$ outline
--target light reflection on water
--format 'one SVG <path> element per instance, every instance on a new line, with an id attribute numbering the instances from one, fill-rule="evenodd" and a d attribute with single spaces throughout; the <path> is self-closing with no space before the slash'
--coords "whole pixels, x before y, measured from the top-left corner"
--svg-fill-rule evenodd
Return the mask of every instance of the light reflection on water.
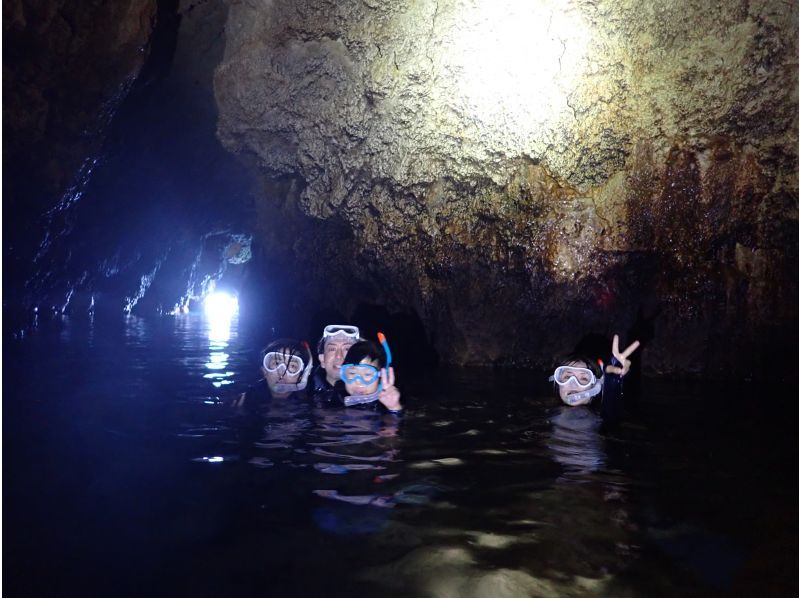
<path id="1" fill-rule="evenodd" d="M 81 557 L 54 577 L 67 580 L 88 573 L 82 562 L 97 562 L 110 570 L 108 542 L 146 579 L 159 579 L 167 569 L 181 591 L 205 592 L 208 586 L 233 595 L 288 595 L 409 596 L 671 595 L 724 588 L 744 559 L 740 529 L 705 525 L 703 499 L 729 496 L 740 488 L 723 483 L 732 470 L 696 462 L 688 441 L 673 441 L 662 430 L 688 430 L 698 414 L 655 406 L 655 418 L 631 421 L 613 436 L 602 434 L 590 411 L 560 408 L 551 398 L 530 390 L 530 379 L 505 372 L 440 372 L 433 381 L 403 378 L 402 356 L 398 354 L 398 382 L 409 408 L 402 420 L 361 410 L 323 410 L 303 401 L 276 402 L 261 420 L 233 420 L 224 403 L 258 377 L 257 348 L 266 342 L 240 334 L 238 318 L 214 327 L 199 313 L 153 320 L 128 315 L 121 323 L 63 318 L 54 327 L 41 326 L 12 348 L 16 361 L 4 404 L 14 459 L 38 459 L 11 463 L 15 478 L 12 512 L 20 515 L 31 547 L 45 546 L 45 562 L 60 562 L 59 545 Z M 682 494 L 680 517 L 669 511 L 669 492 Z M 733 521 L 736 501 L 717 501 Z M 65 525 L 61 519 L 82 522 L 82 534 Z M 733 446 L 731 438 L 717 437 L 715 446 Z M 140 562 L 148 551 L 158 566 Z M 61 499 L 62 510 L 52 510 L 53 496 Z M 31 549 L 28 564 L 43 561 Z M 679 399 L 667 392 L 664 406 Z"/>
<path id="2" fill-rule="evenodd" d="M 205 378 L 213 380 L 212 386 L 219 388 L 234 383 L 232 371 L 216 372 L 216 370 L 226 370 L 229 365 L 229 354 L 225 352 L 232 338 L 235 338 L 238 327 L 238 315 L 229 313 L 217 314 L 206 312 L 206 321 L 208 326 L 209 360 L 204 366 L 213 373 L 204 375 Z"/>

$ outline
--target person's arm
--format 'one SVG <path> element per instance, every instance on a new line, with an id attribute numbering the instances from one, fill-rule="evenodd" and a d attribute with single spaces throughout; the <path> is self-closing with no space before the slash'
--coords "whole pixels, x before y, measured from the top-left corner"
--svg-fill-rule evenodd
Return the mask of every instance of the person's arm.
<path id="1" fill-rule="evenodd" d="M 238 393 L 231 398 L 227 398 L 227 404 L 235 416 L 242 416 L 252 412 L 255 399 L 256 391 L 260 381 L 249 386 L 243 391 Z"/>
<path id="2" fill-rule="evenodd" d="M 619 348 L 619 335 L 614 335 L 612 343 L 612 356 L 609 364 L 605 368 L 601 409 L 601 417 L 605 423 L 616 423 L 621 419 L 623 407 L 623 379 L 631 367 L 631 360 L 627 358 L 640 346 L 639 341 L 635 341 L 622 352 Z"/>
<path id="3" fill-rule="evenodd" d="M 603 389 L 600 414 L 604 422 L 610 424 L 619 422 L 622 418 L 623 404 L 623 376 L 613 372 L 612 368 L 619 368 L 622 364 L 614 357 L 612 357 L 604 375 Z"/>
<path id="4" fill-rule="evenodd" d="M 247 392 L 242 392 L 232 400 L 231 405 L 232 409 L 237 412 L 240 412 L 243 408 L 247 398 Z"/>

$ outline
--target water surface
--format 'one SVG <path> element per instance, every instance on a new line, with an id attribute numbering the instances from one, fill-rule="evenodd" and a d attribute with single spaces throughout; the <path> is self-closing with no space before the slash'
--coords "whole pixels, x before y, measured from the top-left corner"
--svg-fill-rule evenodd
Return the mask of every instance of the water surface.
<path id="1" fill-rule="evenodd" d="M 795 431 L 791 408 L 780 408 L 769 393 L 756 387 L 644 380 L 638 409 L 617 431 L 602 431 L 590 410 L 561 408 L 548 393 L 543 375 L 499 370 L 435 370 L 405 366 L 402 354 L 394 355 L 408 413 L 401 419 L 357 410 L 324 410 L 307 403 L 276 404 L 263 420 L 243 421 L 232 418 L 224 403 L 257 379 L 257 350 L 266 341 L 239 329 L 238 322 L 213 327 L 199 314 L 153 318 L 63 318 L 45 321 L 4 341 L 3 411 L 5 588 L 13 595 L 52 596 L 188 595 L 199 596 L 612 596 L 735 595 L 752 592 L 796 594 L 797 537 Z"/>

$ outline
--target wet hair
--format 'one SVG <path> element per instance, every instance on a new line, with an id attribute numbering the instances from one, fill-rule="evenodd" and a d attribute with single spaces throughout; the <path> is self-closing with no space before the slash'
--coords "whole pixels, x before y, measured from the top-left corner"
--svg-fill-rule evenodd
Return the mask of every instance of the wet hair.
<path id="1" fill-rule="evenodd" d="M 281 338 L 272 342 L 260 351 L 260 365 L 263 364 L 263 360 L 267 353 L 275 351 L 276 352 L 282 350 L 284 357 L 298 356 L 302 359 L 304 363 L 308 360 L 308 354 L 304 346 L 301 342 L 294 339 L 286 338 Z"/>
<path id="2" fill-rule="evenodd" d="M 350 347 L 344 359 L 344 364 L 359 364 L 365 357 L 371 361 L 377 361 L 379 365 L 379 369 L 385 367 L 386 363 L 386 357 L 383 348 L 371 341 L 365 340 L 361 340 Z"/>

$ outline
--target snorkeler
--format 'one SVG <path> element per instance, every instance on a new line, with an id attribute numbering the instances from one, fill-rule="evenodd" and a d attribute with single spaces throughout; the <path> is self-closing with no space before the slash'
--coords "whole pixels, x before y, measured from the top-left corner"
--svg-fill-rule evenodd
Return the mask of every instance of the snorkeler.
<path id="1" fill-rule="evenodd" d="M 319 341 L 317 346 L 319 365 L 314 372 L 312 378 L 312 396 L 323 403 L 338 403 L 338 394 L 333 387 L 340 378 L 340 368 L 349 349 L 360 340 L 360 332 L 358 327 L 350 325 L 326 325 L 322 337 Z"/>
<path id="2" fill-rule="evenodd" d="M 399 414 L 403 409 L 400 400 L 400 392 L 395 386 L 395 377 L 394 370 L 391 366 L 391 352 L 386 337 L 379 331 L 378 336 L 381 347 L 370 341 L 360 341 L 349 348 L 340 369 L 340 380 L 334 388 L 341 394 L 342 404 L 347 407 L 380 402 L 390 413 Z"/>
<path id="3" fill-rule="evenodd" d="M 638 340 L 629 345 L 624 351 L 619 351 L 619 337 L 615 333 L 612 343 L 612 356 L 609 364 L 605 366 L 601 359 L 592 359 L 587 356 L 574 353 L 561 360 L 549 380 L 553 381 L 557 388 L 559 398 L 567 405 L 572 407 L 591 404 L 596 396 L 601 395 L 600 412 L 604 421 L 611 422 L 620 419 L 622 408 L 622 379 L 629 371 L 631 364 L 630 357 L 640 345 Z"/>
<path id="4" fill-rule="evenodd" d="M 313 363 L 311 349 L 305 341 L 301 343 L 291 339 L 279 339 L 269 344 L 261 353 L 261 369 L 262 379 L 233 401 L 233 406 L 237 411 L 255 413 L 262 411 L 273 400 L 283 400 L 299 397 L 306 387 Z"/>

